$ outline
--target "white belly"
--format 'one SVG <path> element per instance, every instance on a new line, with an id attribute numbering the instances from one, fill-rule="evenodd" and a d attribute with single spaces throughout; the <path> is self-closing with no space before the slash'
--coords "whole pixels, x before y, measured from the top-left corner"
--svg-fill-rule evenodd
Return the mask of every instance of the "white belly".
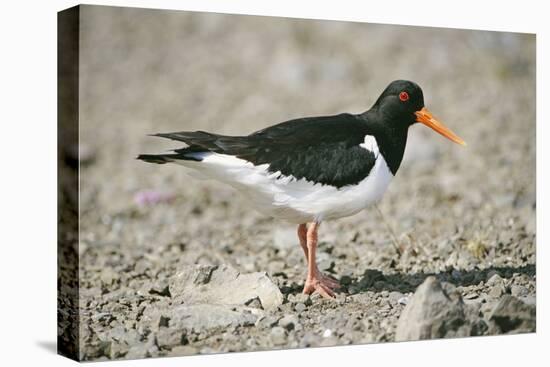
<path id="1" fill-rule="evenodd" d="M 292 177 L 281 176 L 279 172 L 269 173 L 267 164 L 255 166 L 251 163 L 232 156 L 214 153 L 205 153 L 200 162 L 190 161 L 177 162 L 189 167 L 196 168 L 205 178 L 212 178 L 226 183 L 232 186 L 249 198 L 254 207 L 264 214 L 294 223 L 302 223 L 316 221 L 324 221 L 353 215 L 381 199 L 393 177 L 382 155 L 378 153 L 374 166 L 367 177 L 357 184 L 337 188 L 329 185 L 315 184 L 304 179 L 298 180 Z"/>
<path id="2" fill-rule="evenodd" d="M 303 180 L 291 182 L 282 189 L 282 193 L 274 196 L 275 212 L 282 211 L 280 216 L 294 223 L 302 223 L 306 221 L 325 221 L 353 215 L 381 199 L 393 177 L 383 157 L 379 155 L 375 164 L 368 177 L 357 184 L 337 188 L 326 185 L 316 184 Z M 295 212 L 291 214 L 286 211 Z"/>

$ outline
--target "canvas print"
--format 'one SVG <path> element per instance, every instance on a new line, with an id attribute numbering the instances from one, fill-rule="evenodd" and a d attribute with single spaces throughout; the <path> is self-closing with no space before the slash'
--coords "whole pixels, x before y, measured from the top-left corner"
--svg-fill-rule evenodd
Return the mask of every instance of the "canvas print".
<path id="1" fill-rule="evenodd" d="M 59 143 L 58 352 L 76 360 L 90 361 L 240 352 L 536 332 L 535 35 L 515 33 L 101 6 L 80 6 L 58 13 L 58 75 Z"/>

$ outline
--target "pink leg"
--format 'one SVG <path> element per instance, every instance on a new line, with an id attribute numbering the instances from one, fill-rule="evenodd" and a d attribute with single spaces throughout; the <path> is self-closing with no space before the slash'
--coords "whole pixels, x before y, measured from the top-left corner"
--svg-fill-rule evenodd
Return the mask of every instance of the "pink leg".
<path id="1" fill-rule="evenodd" d="M 339 288 L 339 283 L 335 280 L 322 274 L 318 269 L 316 263 L 316 252 L 318 235 L 317 235 L 319 224 L 314 222 L 309 225 L 306 234 L 306 244 L 307 252 L 304 250 L 308 264 L 308 271 L 306 280 L 303 291 L 304 294 L 310 294 L 316 291 L 324 297 L 327 298 L 334 298 L 334 294 L 333 290 Z M 306 225 L 300 225 L 298 229 L 301 244 L 303 249 L 302 240 L 300 233 Z"/>
<path id="2" fill-rule="evenodd" d="M 300 244 L 304 253 L 305 258 L 307 264 L 308 260 L 308 256 L 307 239 L 307 225 L 305 223 L 298 225 L 297 233 L 299 238 Z"/>

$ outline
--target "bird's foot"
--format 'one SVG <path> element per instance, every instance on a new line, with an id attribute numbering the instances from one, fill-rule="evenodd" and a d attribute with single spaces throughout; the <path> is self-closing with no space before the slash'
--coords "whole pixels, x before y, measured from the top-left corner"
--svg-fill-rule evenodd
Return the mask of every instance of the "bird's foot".
<path id="1" fill-rule="evenodd" d="M 307 276 L 303 291 L 304 294 L 311 294 L 316 291 L 322 296 L 329 299 L 333 299 L 335 296 L 334 290 L 340 288 L 339 282 L 335 279 L 329 276 L 325 275 L 318 271 L 312 276 Z"/>

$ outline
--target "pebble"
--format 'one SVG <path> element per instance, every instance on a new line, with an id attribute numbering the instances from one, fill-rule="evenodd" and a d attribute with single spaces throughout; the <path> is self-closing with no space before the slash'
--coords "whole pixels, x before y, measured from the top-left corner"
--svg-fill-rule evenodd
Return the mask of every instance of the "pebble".
<path id="1" fill-rule="evenodd" d="M 295 304 L 294 308 L 296 312 L 300 313 L 306 310 L 306 305 L 303 303 L 299 303 Z"/>
<path id="2" fill-rule="evenodd" d="M 324 347 L 333 346 L 341 344 L 341 342 L 338 338 L 334 336 L 330 336 L 330 337 L 323 338 L 323 339 L 320 344 L 320 346 Z"/>
<path id="3" fill-rule="evenodd" d="M 512 285 L 511 290 L 512 297 L 513 296 L 518 297 L 522 297 L 527 296 L 529 292 L 527 288 L 528 287 L 526 287 L 519 285 Z"/>
<path id="4" fill-rule="evenodd" d="M 308 306 L 312 304 L 312 301 L 309 295 L 301 293 L 296 293 L 298 294 L 290 295 L 288 297 L 289 302 L 294 303 L 303 303 L 303 304 Z"/>
<path id="5" fill-rule="evenodd" d="M 286 343 L 287 336 L 287 332 L 286 331 L 283 327 L 278 326 L 273 328 L 272 329 L 270 333 L 270 338 L 273 344 L 276 345 L 281 345 Z"/>
<path id="6" fill-rule="evenodd" d="M 399 299 L 400 300 L 405 297 L 404 296 L 403 293 L 395 291 L 391 291 L 393 292 L 390 292 L 388 298 L 391 303 L 396 304 L 394 303 L 399 303 Z"/>
<path id="7" fill-rule="evenodd" d="M 256 323 L 256 326 L 261 328 L 262 327 L 266 327 L 270 328 L 276 325 L 277 325 L 278 321 L 279 321 L 280 317 L 272 315 L 268 315 L 258 319 Z"/>
<path id="8" fill-rule="evenodd" d="M 499 283 L 501 283 L 503 280 L 499 273 L 493 270 L 487 274 L 487 285 L 493 285 Z"/>
<path id="9" fill-rule="evenodd" d="M 278 321 L 279 326 L 283 327 L 284 328 L 289 331 L 296 329 L 299 329 L 299 324 L 298 317 L 295 315 L 286 315 Z"/>
<path id="10" fill-rule="evenodd" d="M 488 294 L 489 294 L 490 297 L 496 298 L 500 298 L 505 292 L 505 288 L 501 285 L 497 285 L 492 288 L 491 289 Z"/>
<path id="11" fill-rule="evenodd" d="M 402 305 L 407 305 L 409 301 L 409 297 L 401 297 L 397 302 Z"/>
<path id="12" fill-rule="evenodd" d="M 197 348 L 187 345 L 183 346 L 179 346 L 173 347 L 171 351 L 175 354 L 178 355 L 192 355 L 197 354 L 198 350 Z"/>

